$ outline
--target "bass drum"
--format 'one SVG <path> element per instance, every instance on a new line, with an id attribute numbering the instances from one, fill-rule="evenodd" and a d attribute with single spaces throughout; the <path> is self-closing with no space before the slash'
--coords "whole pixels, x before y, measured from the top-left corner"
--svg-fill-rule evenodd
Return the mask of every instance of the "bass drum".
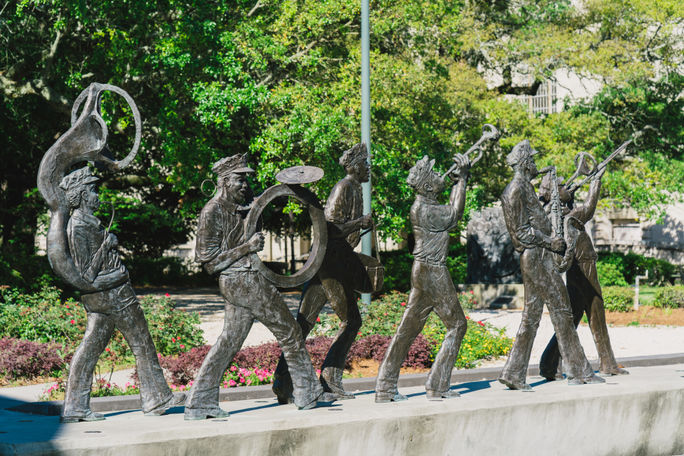
<path id="1" fill-rule="evenodd" d="M 277 287 L 282 288 L 296 287 L 312 279 L 320 268 L 325 256 L 328 236 L 327 225 L 322 207 L 316 196 L 311 191 L 296 184 L 281 184 L 270 187 L 255 200 L 245 221 L 245 239 L 249 239 L 257 230 L 258 221 L 265 207 L 278 197 L 291 197 L 296 199 L 307 207 L 312 223 L 312 246 L 309 256 L 302 269 L 291 275 L 278 274 L 266 266 L 256 254 L 252 254 L 252 264 L 263 276 Z"/>

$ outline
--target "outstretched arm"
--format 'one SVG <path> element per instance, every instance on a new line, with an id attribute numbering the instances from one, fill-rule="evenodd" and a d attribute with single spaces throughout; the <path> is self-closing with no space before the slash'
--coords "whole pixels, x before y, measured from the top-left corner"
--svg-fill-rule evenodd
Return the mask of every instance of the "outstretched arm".
<path id="1" fill-rule="evenodd" d="M 590 185 L 587 197 L 583 204 L 575 208 L 573 215 L 579 219 L 582 223 L 586 223 L 593 218 L 599 198 L 601 186 L 601 179 L 607 168 L 604 168 L 596 174 L 595 178 Z"/>

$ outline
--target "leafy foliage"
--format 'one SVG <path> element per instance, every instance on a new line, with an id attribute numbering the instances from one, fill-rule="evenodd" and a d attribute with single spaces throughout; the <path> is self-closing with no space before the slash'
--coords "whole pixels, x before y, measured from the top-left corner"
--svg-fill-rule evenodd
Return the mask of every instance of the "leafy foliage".
<path id="1" fill-rule="evenodd" d="M 612 263 L 604 262 L 597 262 L 597 272 L 600 283 L 602 287 L 613 286 L 626 287 L 628 284 L 625 279 L 618 266 Z"/>
<path id="2" fill-rule="evenodd" d="M 635 283 L 636 275 L 644 276 L 648 271 L 648 278 L 646 282 L 652 285 L 662 285 L 670 282 L 675 274 L 677 270 L 676 266 L 665 260 L 647 257 L 631 252 L 626 253 L 616 252 L 598 252 L 598 257 L 597 268 L 601 264 L 605 264 L 609 263 L 615 266 L 629 284 Z"/>
<path id="3" fill-rule="evenodd" d="M 66 364 L 61 354 L 62 345 L 54 343 L 43 343 L 4 337 L 0 341 L 0 377 L 10 380 L 23 379 L 30 379 L 41 376 L 59 375 Z"/>
<path id="4" fill-rule="evenodd" d="M 92 80 L 124 87 L 141 107 L 143 122 L 142 152 L 126 174 L 107 175 L 101 196 L 117 206 L 116 228 L 124 247 L 139 255 L 155 256 L 173 244 L 186 239 L 205 199 L 200 190 L 202 180 L 213 177 L 209 165 L 226 154 L 249 152 L 257 166 L 256 191 L 273 184 L 275 170 L 304 163 L 323 167 L 325 178 L 311 187 L 323 201 L 342 172 L 335 158 L 359 139 L 360 71 L 359 32 L 360 4 L 352 0 L 216 1 L 176 0 L 129 3 L 106 0 L 102 2 L 13 0 L 3 7 L 0 64 L 0 153 L 4 164 L 0 185 L 0 248 L 6 257 L 32 253 L 36 222 L 45 209 L 35 189 L 35 172 L 42 154 L 68 126 L 71 102 Z M 499 146 L 489 145 L 481 163 L 473 169 L 469 187 L 482 189 L 479 205 L 495 201 L 510 175 L 502 156 L 514 143 L 526 136 L 543 154 L 543 161 L 557 163 L 562 176 L 570 174 L 572 157 L 581 149 L 602 157 L 634 131 L 651 126 L 634 155 L 613 165 L 604 185 L 612 203 L 630 203 L 646 216 L 657 217 L 668 193 L 681 190 L 681 63 L 681 9 L 675 0 L 589 0 L 576 4 L 567 0 L 507 2 L 396 1 L 380 0 L 371 5 L 371 40 L 374 210 L 382 233 L 399 240 L 408 232 L 407 214 L 413 195 L 404 180 L 410 167 L 424 153 L 436 158 L 439 170 L 447 169 L 453 152 L 466 150 L 479 136 L 482 122 L 496 123 L 504 135 Z M 521 105 L 503 99 L 501 95 L 533 94 L 544 80 L 556 77 L 558 71 L 568 71 L 607 86 L 598 98 L 576 110 L 531 119 Z M 117 97 L 105 96 L 103 113 L 110 126 L 110 147 L 116 154 L 128 148 L 132 134 L 131 115 Z"/>
<path id="5" fill-rule="evenodd" d="M 655 307 L 668 308 L 684 308 L 684 286 L 680 285 L 675 286 L 668 286 L 659 288 L 656 290 L 654 299 L 652 303 Z"/>
<path id="6" fill-rule="evenodd" d="M 602 288 L 602 293 L 605 310 L 616 312 L 627 312 L 633 309 L 634 289 L 630 287 L 610 286 Z"/>

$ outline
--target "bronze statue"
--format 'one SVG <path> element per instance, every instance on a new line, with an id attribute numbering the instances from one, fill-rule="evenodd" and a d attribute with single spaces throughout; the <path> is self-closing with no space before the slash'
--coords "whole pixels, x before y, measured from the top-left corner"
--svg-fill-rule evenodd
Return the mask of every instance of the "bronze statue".
<path id="1" fill-rule="evenodd" d="M 446 265 L 446 258 L 450 231 L 456 228 L 463 213 L 467 175 L 470 166 L 467 156 L 458 154 L 453 157 L 455 163 L 448 174 L 454 181 L 448 206 L 439 204 L 438 197 L 445 189 L 444 178 L 432 170 L 435 161 L 425 156 L 410 170 L 407 182 L 418 193 L 409 213 L 415 238 L 414 259 L 411 275 L 412 286 L 407 305 L 396 333 L 393 337 L 378 372 L 375 402 L 401 401 L 407 399 L 396 390 L 401 366 L 407 355 L 411 345 L 423 328 L 430 313 L 434 310 L 446 326 L 447 332 L 427 378 L 426 391 L 429 401 L 460 396 L 457 392 L 450 390 L 451 372 L 456 361 L 461 343 L 467 329 L 467 321 L 459 301 L 458 294 Z"/>
<path id="2" fill-rule="evenodd" d="M 89 403 L 94 369 L 99 356 L 105 349 L 115 329 L 120 329 L 135 356 L 140 385 L 142 408 L 145 415 L 163 415 L 170 407 L 184 403 L 185 395 L 181 393 L 174 395 L 166 383 L 144 315 L 131 285 L 126 267 L 122 263 L 117 251 L 117 238 L 106 230 L 92 212 L 101 204 L 95 189 L 96 179 L 87 166 L 65 174 L 74 165 L 88 159 L 117 170 L 127 166 L 134 157 L 140 140 L 140 116 L 132 100 L 123 90 L 110 85 L 93 84 L 77 98 L 72 114 L 72 126 L 46 153 L 41 162 L 38 177 L 38 186 L 49 207 L 51 215 L 47 249 L 50 262 L 55 272 L 64 280 L 82 292 L 81 301 L 87 313 L 86 332 L 72 359 L 67 380 L 62 422 L 94 421 L 103 420 L 105 416 L 91 411 Z M 107 127 L 100 114 L 100 97 L 103 90 L 111 90 L 124 96 L 133 110 L 136 126 L 136 139 L 133 149 L 125 159 L 119 162 L 111 160 L 106 154 Z M 79 106 L 85 100 L 85 106 L 80 116 L 76 116 Z"/>
<path id="3" fill-rule="evenodd" d="M 569 384 L 600 383 L 605 381 L 594 374 L 581 346 L 576 332 L 572 324 L 572 313 L 567 290 L 554 262 L 554 255 L 564 253 L 565 243 L 563 238 L 552 235 L 552 224 L 545 213 L 530 181 L 539 174 L 533 157 L 537 152 L 532 149 L 528 141 L 524 140 L 516 145 L 506 158 L 507 164 L 513 168 L 514 176 L 503 192 L 501 199 L 505 222 L 516 250 L 521 253 L 521 269 L 525 293 L 525 305 L 520 326 L 514 344 L 498 381 L 512 389 L 531 390 L 525 379 L 533 342 L 545 303 L 548 307 L 551 319 L 558 338 L 560 351 L 568 367 Z"/>
<path id="4" fill-rule="evenodd" d="M 357 303 L 358 293 L 375 291 L 363 263 L 379 265 L 378 261 L 371 257 L 355 253 L 353 249 L 360 241 L 360 230 L 373 226 L 371 215 L 363 215 L 361 183 L 368 181 L 370 171 L 366 146 L 361 143 L 344 152 L 339 161 L 348 174 L 334 186 L 325 206 L 325 217 L 328 223 L 328 241 L 325 258 L 319 272 L 308 284 L 304 290 L 297 319 L 304 337 L 313 329 L 316 318 L 328 300 L 341 321 L 341 328 L 322 365 L 320 381 L 326 391 L 334 393 L 341 399 L 353 399 L 354 395 L 344 391 L 342 381 L 343 370 L 348 352 L 361 326 L 361 316 Z M 292 383 L 285 358 L 281 357 L 276 370 L 273 390 L 281 404 L 291 401 Z"/>
<path id="5" fill-rule="evenodd" d="M 217 192 L 205 206 L 200 214 L 197 234 L 196 259 L 209 274 L 219 274 L 219 289 L 225 301 L 225 317 L 223 330 L 204 360 L 188 396 L 185 411 L 185 420 L 196 420 L 227 417 L 229 413 L 219 408 L 219 387 L 221 378 L 235 354 L 240 348 L 255 320 L 259 320 L 271 330 L 281 347 L 285 358 L 292 367 L 292 376 L 294 380 L 294 403 L 301 409 L 310 409 L 322 403 L 335 400 L 334 395 L 325 394 L 317 378 L 299 328 L 277 289 L 253 264 L 253 255 L 264 248 L 264 235 L 256 231 L 249 239 L 245 239 L 245 220 L 249 206 L 244 206 L 250 193 L 246 174 L 254 172 L 247 164 L 246 155 L 234 155 L 220 160 L 214 164 L 213 171 L 218 175 Z"/>
<path id="6" fill-rule="evenodd" d="M 600 284 L 598 279 L 596 265 L 597 256 L 590 238 L 585 229 L 585 224 L 591 220 L 594 214 L 599 197 L 602 176 L 607 168 L 603 167 L 594 172 L 585 169 L 583 174 L 593 174 L 587 197 L 583 204 L 575 205 L 575 191 L 580 187 L 570 187 L 572 182 L 586 165 L 585 154 L 578 154 L 578 171 L 564 185 L 561 178 L 557 180 L 557 194 L 562 207 L 563 224 L 565 228 L 564 234 L 567 247 L 565 257 L 570 259 L 560 264 L 562 269 L 566 269 L 566 284 L 573 315 L 573 322 L 576 328 L 585 312 L 598 351 L 600 362 L 599 372 L 609 375 L 629 374 L 626 370 L 619 367 L 613 353 L 606 324 L 605 313 Z M 562 377 L 557 337 L 554 334 L 542 355 L 540 363 L 540 374 L 549 381 Z M 548 173 L 543 179 L 540 188 L 539 197 L 547 210 L 551 207 L 553 178 Z"/>

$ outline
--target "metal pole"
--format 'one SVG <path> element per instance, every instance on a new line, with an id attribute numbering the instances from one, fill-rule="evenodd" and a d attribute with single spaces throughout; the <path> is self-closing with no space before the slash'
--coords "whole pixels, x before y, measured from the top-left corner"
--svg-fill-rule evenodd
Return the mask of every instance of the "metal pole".
<path id="1" fill-rule="evenodd" d="M 369 0 L 362 0 L 361 13 L 361 46 L 362 50 L 361 67 L 362 116 L 361 125 L 361 136 L 362 142 L 366 145 L 368 152 L 368 159 L 370 164 L 371 146 L 370 123 L 370 64 L 369 51 L 370 53 L 369 38 L 370 31 L 369 24 Z M 371 182 L 369 177 L 369 182 L 362 184 L 363 194 L 363 214 L 371 214 Z M 366 233 L 362 239 L 362 254 L 371 255 L 372 245 L 372 240 L 371 233 Z M 362 296 L 362 302 L 367 305 L 371 303 L 371 294 L 365 293 Z"/>

